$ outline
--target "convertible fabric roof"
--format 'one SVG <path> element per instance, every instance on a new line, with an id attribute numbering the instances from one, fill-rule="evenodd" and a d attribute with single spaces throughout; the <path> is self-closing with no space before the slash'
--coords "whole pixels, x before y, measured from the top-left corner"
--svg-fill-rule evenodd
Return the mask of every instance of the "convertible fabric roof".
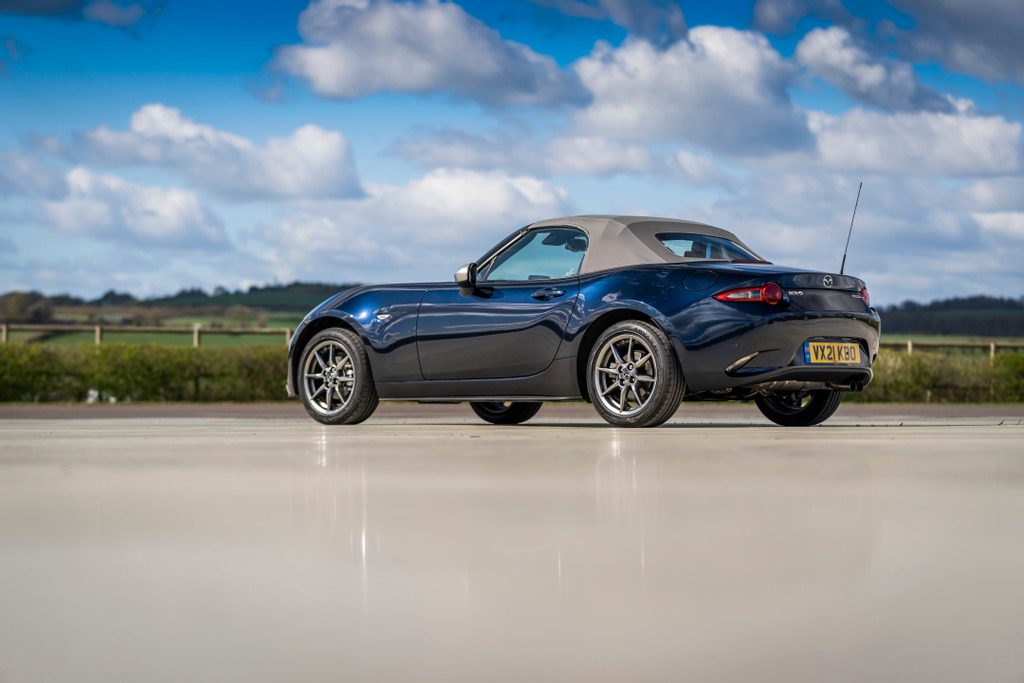
<path id="1" fill-rule="evenodd" d="M 694 262 L 704 260 L 679 256 L 662 244 L 657 238 L 658 233 L 681 233 L 698 234 L 726 238 L 754 254 L 753 250 L 748 247 L 732 233 L 723 229 L 696 222 L 675 219 L 638 216 L 580 215 L 543 220 L 529 225 L 528 229 L 547 227 L 569 226 L 578 228 L 587 233 L 589 240 L 588 248 L 580 268 L 580 274 L 584 274 L 633 265 Z"/>

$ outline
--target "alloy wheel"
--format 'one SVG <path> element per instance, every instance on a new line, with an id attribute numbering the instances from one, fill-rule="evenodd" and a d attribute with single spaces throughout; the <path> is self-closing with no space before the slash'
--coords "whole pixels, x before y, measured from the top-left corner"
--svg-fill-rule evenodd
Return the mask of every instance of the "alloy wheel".
<path id="1" fill-rule="evenodd" d="M 599 351 L 594 369 L 593 383 L 597 390 L 597 398 L 606 409 L 619 416 L 631 416 L 643 410 L 654 396 L 658 381 L 658 366 L 653 351 L 643 338 L 630 332 L 624 332 L 607 340 Z"/>
<path id="2" fill-rule="evenodd" d="M 334 340 L 326 339 L 317 344 L 307 356 L 303 371 L 303 380 L 309 403 L 316 411 L 326 416 L 337 414 L 348 404 L 352 397 L 355 385 L 355 366 L 349 353 L 344 346 Z"/>

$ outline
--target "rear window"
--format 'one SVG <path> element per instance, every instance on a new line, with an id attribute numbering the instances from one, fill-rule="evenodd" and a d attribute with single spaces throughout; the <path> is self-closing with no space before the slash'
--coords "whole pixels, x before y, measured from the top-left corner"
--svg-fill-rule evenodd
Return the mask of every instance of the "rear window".
<path id="1" fill-rule="evenodd" d="M 656 237 L 664 246 L 678 256 L 695 260 L 756 261 L 764 261 L 760 257 L 726 238 L 707 235 L 682 233 L 659 233 Z"/>

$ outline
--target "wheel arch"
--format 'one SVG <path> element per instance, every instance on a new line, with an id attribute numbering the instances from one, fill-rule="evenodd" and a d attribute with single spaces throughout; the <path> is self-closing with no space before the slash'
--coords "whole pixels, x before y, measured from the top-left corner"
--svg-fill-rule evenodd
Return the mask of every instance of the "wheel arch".
<path id="1" fill-rule="evenodd" d="M 312 337 L 326 329 L 336 328 L 348 330 L 356 334 L 366 344 L 364 336 L 356 326 L 341 317 L 333 315 L 326 315 L 315 318 L 305 325 L 293 340 L 293 351 L 290 358 L 290 364 L 288 370 L 292 386 L 298 392 L 298 369 L 304 349 Z"/>
<path id="2" fill-rule="evenodd" d="M 670 340 L 669 346 L 676 361 L 681 366 L 679 355 L 669 330 L 655 318 L 643 311 L 631 308 L 618 308 L 601 314 L 586 326 L 578 347 L 576 368 L 577 382 L 580 394 L 587 403 L 592 402 L 587 385 L 587 368 L 591 351 L 600 335 L 613 325 L 620 322 L 632 320 L 645 322 L 659 328 Z"/>

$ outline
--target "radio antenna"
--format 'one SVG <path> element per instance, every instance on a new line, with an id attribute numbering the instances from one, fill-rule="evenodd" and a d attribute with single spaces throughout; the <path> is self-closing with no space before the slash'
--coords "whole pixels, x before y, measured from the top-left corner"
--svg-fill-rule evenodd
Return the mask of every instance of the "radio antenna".
<path id="1" fill-rule="evenodd" d="M 857 195 L 846 242 L 842 259 L 840 271 L 840 275 L 844 274 L 845 264 L 854 222 L 863 184 L 862 180 L 859 184 Z"/>

